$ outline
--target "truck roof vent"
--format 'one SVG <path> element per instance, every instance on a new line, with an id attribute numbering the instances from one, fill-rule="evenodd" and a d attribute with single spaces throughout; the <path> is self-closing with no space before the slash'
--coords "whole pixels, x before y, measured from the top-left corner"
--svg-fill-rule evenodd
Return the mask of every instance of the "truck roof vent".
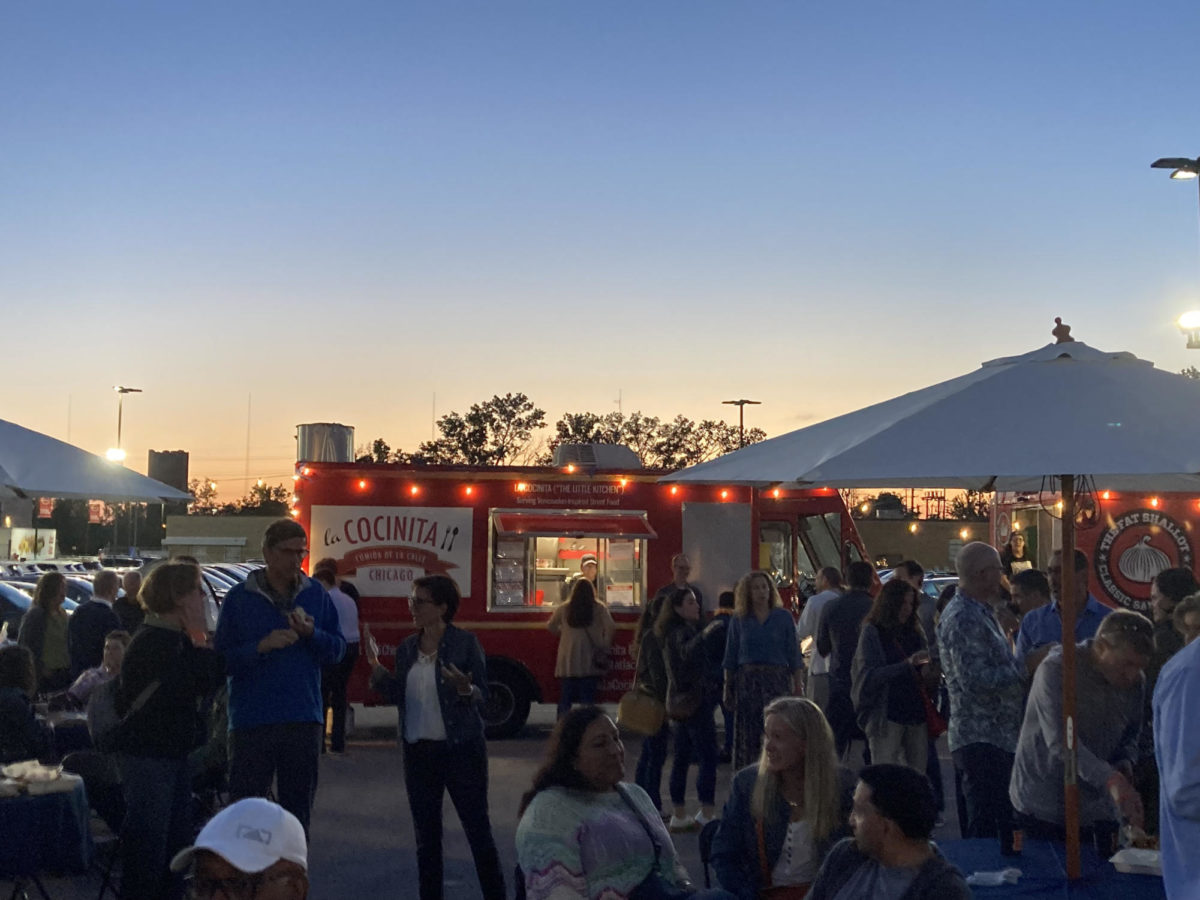
<path id="1" fill-rule="evenodd" d="M 564 467 L 571 463 L 584 468 L 623 470 L 639 469 L 643 467 L 640 458 L 631 448 L 616 444 L 593 444 L 565 443 L 555 448 L 553 463 L 554 467 Z"/>

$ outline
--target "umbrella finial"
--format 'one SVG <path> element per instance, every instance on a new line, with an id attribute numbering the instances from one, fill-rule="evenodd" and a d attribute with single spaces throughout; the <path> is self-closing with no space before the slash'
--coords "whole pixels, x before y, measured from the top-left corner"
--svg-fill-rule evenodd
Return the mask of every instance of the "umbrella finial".
<path id="1" fill-rule="evenodd" d="M 1076 341 L 1070 334 L 1071 326 L 1063 324 L 1061 317 L 1055 317 L 1056 326 L 1051 333 L 1056 339 L 1056 343 L 1063 343 Z"/>

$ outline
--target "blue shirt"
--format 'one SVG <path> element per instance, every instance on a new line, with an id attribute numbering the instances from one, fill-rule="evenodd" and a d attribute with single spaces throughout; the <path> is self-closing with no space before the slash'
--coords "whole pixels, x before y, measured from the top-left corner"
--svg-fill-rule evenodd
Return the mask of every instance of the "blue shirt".
<path id="1" fill-rule="evenodd" d="M 1153 720 L 1155 748 L 1160 780 L 1159 820 L 1164 886 L 1169 897 L 1185 897 L 1200 884 L 1200 800 L 1200 717 L 1195 714 L 1200 707 L 1200 640 L 1194 640 L 1165 664 L 1158 677 L 1153 698 Z"/>
<path id="2" fill-rule="evenodd" d="M 1035 609 L 1026 614 L 1022 620 L 1016 641 L 1015 654 L 1018 662 L 1024 665 L 1026 655 L 1034 649 L 1049 644 L 1062 642 L 1062 621 L 1058 601 L 1054 600 L 1049 604 Z M 1110 608 L 1100 603 L 1089 594 L 1085 607 L 1075 619 L 1075 643 L 1093 638 L 1102 619 L 1111 612 Z"/>
<path id="3" fill-rule="evenodd" d="M 937 641 L 951 706 L 948 738 L 951 751 L 975 743 L 987 743 L 1012 754 L 1016 750 L 1022 719 L 1024 695 L 1023 670 L 1011 653 L 1009 643 L 989 606 L 964 594 L 959 590 L 945 608 L 936 627 Z"/>
<path id="4" fill-rule="evenodd" d="M 764 622 L 760 623 L 753 613 L 743 616 L 734 615 L 730 617 L 723 666 L 726 670 L 734 670 L 743 665 L 752 664 L 785 666 L 792 671 L 800 668 L 801 664 L 794 622 L 789 612 L 776 606 L 770 612 Z"/>

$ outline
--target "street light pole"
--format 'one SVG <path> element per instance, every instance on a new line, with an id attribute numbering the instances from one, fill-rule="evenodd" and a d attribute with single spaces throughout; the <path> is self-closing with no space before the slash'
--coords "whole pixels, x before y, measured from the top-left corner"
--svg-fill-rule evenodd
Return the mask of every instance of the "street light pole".
<path id="1" fill-rule="evenodd" d="M 735 405 L 739 407 L 739 448 L 745 446 L 744 435 L 744 409 L 745 405 L 761 405 L 761 401 L 745 399 L 732 400 L 722 401 L 722 405 Z"/>
<path id="2" fill-rule="evenodd" d="M 1194 159 L 1184 158 L 1160 158 L 1151 164 L 1151 168 L 1171 169 L 1170 179 L 1184 181 L 1193 180 L 1197 182 L 1198 190 L 1198 202 L 1200 202 L 1200 157 Z"/>
<path id="3" fill-rule="evenodd" d="M 106 455 L 110 461 L 122 463 L 126 457 L 125 452 L 122 447 L 123 406 L 124 395 L 131 393 L 141 393 L 142 389 L 117 385 L 113 387 L 118 396 L 118 414 L 116 447 L 109 450 Z M 136 544 L 136 509 L 131 506 L 131 541 Z M 114 508 L 113 522 L 114 526 L 113 548 L 117 549 L 119 516 Z"/>

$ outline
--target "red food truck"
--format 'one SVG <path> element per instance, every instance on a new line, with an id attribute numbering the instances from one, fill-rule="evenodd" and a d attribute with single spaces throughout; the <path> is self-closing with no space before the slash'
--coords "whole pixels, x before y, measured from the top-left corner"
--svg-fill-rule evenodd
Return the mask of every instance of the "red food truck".
<path id="1" fill-rule="evenodd" d="M 585 553 L 597 556 L 600 593 L 617 622 L 613 667 L 602 682 L 600 700 L 613 701 L 631 686 L 635 662 L 627 652 L 641 609 L 658 588 L 672 580 L 671 556 L 686 551 L 707 609 L 751 567 L 768 570 L 792 606 L 801 601 L 819 568 L 865 558 L 861 542 L 840 495 L 833 490 L 658 483 L 665 471 L 642 469 L 631 450 L 598 446 L 582 455 L 593 462 L 540 467 L 482 467 L 304 462 L 297 464 L 294 515 L 309 533 L 311 560 L 332 556 L 361 593 L 360 614 L 378 640 L 382 657 L 393 658 L 398 643 L 413 630 L 407 604 L 413 580 L 428 573 L 447 573 L 457 581 L 464 597 L 454 623 L 477 634 L 487 657 L 490 699 L 485 715 L 490 737 L 510 736 L 523 727 L 532 702 L 557 702 L 560 689 L 554 674 L 558 638 L 545 628 L 552 607 L 563 599 Z M 352 702 L 382 702 L 366 688 L 366 665 L 361 662 L 350 687 Z"/>
<path id="2" fill-rule="evenodd" d="M 1108 605 L 1151 615 L 1150 598 L 1151 582 L 1160 571 L 1173 567 L 1195 568 L 1197 531 L 1200 526 L 1200 498 L 1194 494 L 1117 492 L 1100 486 L 1077 498 L 1076 545 L 1089 559 L 1089 588 L 1094 598 Z M 1032 556 L 1034 565 L 1044 570 L 1054 548 L 1061 546 L 1061 508 L 1057 494 L 1040 497 L 999 494 L 992 519 L 994 543 L 1001 548 L 1015 529 L 1026 534 L 1026 554 Z"/>

